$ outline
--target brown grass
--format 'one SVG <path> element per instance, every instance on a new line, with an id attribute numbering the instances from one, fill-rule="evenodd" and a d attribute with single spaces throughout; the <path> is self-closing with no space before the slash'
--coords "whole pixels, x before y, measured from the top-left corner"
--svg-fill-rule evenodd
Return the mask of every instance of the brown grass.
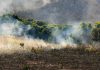
<path id="1" fill-rule="evenodd" d="M 31 52 L 31 50 L 32 48 L 37 49 L 41 50 L 39 49 L 43 50 L 47 50 L 45 51 L 52 49 L 57 48 L 55 49 L 59 49 L 63 47 L 61 45 L 53 44 L 48 43 L 42 40 L 35 39 L 31 39 L 19 37 L 9 36 L 0 36 L 0 53 L 9 53 L 9 54 L 17 52 Z M 23 43 L 23 47 L 22 45 Z"/>
<path id="2" fill-rule="evenodd" d="M 2 52 L 0 56 L 0 70 L 100 70 L 100 49 L 96 49 L 96 48 L 90 45 L 80 45 L 76 47 L 73 47 L 69 45 L 65 46 L 58 45 L 54 44 L 47 43 L 41 40 L 36 40 L 28 39 L 13 37 L 6 37 L 2 36 L 4 37 L 0 37 L 0 52 Z M 24 43 L 24 48 L 20 46 L 20 43 Z M 18 53 L 20 52 L 25 52 L 23 53 Z M 11 44 L 10 45 L 10 46 L 7 45 Z M 6 51 L 6 55 L 5 53 Z M 11 54 L 8 54 L 9 53 Z"/>

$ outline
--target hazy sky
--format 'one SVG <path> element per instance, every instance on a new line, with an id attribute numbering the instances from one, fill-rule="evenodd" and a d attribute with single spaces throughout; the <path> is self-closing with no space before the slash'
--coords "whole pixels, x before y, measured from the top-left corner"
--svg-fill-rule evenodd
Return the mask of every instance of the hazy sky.
<path id="1" fill-rule="evenodd" d="M 100 19 L 100 0 L 0 0 L 0 14 L 4 14 L 9 12 L 16 13 L 18 16 L 30 18 L 34 18 L 38 20 L 42 20 L 52 23 L 65 23 L 71 21 L 99 21 Z"/>

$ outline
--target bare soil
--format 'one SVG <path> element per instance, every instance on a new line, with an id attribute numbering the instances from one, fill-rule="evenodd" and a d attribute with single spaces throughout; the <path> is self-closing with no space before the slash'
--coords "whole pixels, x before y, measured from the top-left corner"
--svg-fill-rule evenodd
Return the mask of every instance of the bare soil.
<path id="1" fill-rule="evenodd" d="M 80 48 L 82 49 L 80 49 L 76 48 L 78 49 L 64 48 L 66 49 L 56 50 L 47 51 L 43 52 L 45 51 L 36 52 L 26 53 L 22 53 L 19 54 L 17 53 L 7 55 L 9 54 L 1 54 L 0 57 L 0 70 L 100 70 L 100 50 L 93 50 L 91 51 Z"/>

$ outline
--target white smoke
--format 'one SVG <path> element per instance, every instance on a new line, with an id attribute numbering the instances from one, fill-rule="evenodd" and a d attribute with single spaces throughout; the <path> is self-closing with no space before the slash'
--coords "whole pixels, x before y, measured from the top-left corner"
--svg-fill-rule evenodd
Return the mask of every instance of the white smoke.
<path id="1" fill-rule="evenodd" d="M 88 5 L 87 13 L 86 20 L 88 21 L 97 22 L 95 21 L 100 21 L 100 8 L 99 10 L 100 6 L 99 2 L 100 3 L 99 1 L 100 1 L 100 0 L 93 0 L 89 0 Z"/>
<path id="2" fill-rule="evenodd" d="M 43 4 L 45 5 L 51 3 L 51 0 L 43 0 Z"/>
<path id="3" fill-rule="evenodd" d="M 34 10 L 42 7 L 45 6 L 45 5 L 50 3 L 52 1 L 48 0 L 29 0 L 31 1 L 27 0 L 0 0 L 0 16 L 4 15 L 2 14 L 13 13 L 17 11 L 23 11 Z"/>
<path id="4" fill-rule="evenodd" d="M 90 44 L 90 43 L 92 40 L 91 40 L 91 35 L 90 34 L 91 34 L 91 29 L 90 29 L 86 27 L 86 29 L 87 31 L 84 31 L 84 29 L 82 29 L 81 24 L 80 24 L 81 22 L 72 23 L 68 25 L 71 25 L 71 28 L 63 30 L 59 29 L 57 26 L 55 29 L 52 30 L 52 35 L 53 35 L 54 39 L 56 41 L 56 43 L 61 44 L 61 45 L 66 46 L 66 45 L 69 45 L 74 47 L 77 47 L 77 45 L 82 45 L 82 44 L 85 44 L 86 45 L 86 44 Z M 76 24 L 76 25 L 72 25 L 72 24 Z M 78 24 L 78 25 L 77 25 Z M 88 32 L 87 32 L 88 31 Z"/>
<path id="5" fill-rule="evenodd" d="M 0 38 L 1 40 L 0 49 L 3 49 L 2 52 L 4 51 L 8 51 L 8 49 L 10 53 L 13 49 L 13 53 L 15 51 L 21 50 L 20 49 L 21 46 L 18 44 L 23 43 L 25 43 L 25 50 L 29 51 L 27 49 L 31 50 L 32 47 L 39 47 L 43 46 L 41 47 L 48 49 L 52 49 L 57 48 L 55 49 L 63 48 L 67 45 L 72 45 L 70 46 L 76 47 L 77 45 L 74 41 L 73 37 L 71 37 L 71 35 L 76 36 L 74 37 L 78 38 L 82 40 L 82 43 L 86 43 L 86 38 L 81 35 L 82 30 L 79 25 L 72 25 L 72 29 L 66 30 L 63 31 L 58 29 L 59 28 L 55 28 L 52 32 L 53 37 L 55 38 L 57 43 L 61 45 L 59 46 L 55 46 L 51 44 L 47 45 L 48 44 L 41 40 L 36 40 L 32 39 L 30 40 L 25 34 L 25 36 L 24 39 L 17 40 L 20 38 L 11 38 L 11 36 L 21 35 L 24 31 L 23 26 L 20 27 L 19 23 L 20 23 L 19 21 L 13 22 L 7 22 L 10 20 L 8 20 L 5 22 L 4 22 L 0 20 L 0 35 L 4 36 L 8 36 L 9 34 L 10 38 L 11 39 L 5 38 L 7 37 L 2 37 Z M 59 22 L 57 21 L 60 19 L 64 19 L 62 20 L 67 21 L 66 19 L 68 16 L 69 20 L 70 18 L 74 19 L 74 17 L 78 16 L 80 16 L 76 14 L 71 11 L 73 13 L 68 13 L 62 8 L 65 7 L 60 5 L 62 9 L 62 10 L 59 11 L 59 7 L 56 7 L 59 5 L 57 4 L 56 3 L 60 1 L 60 0 L 32 0 L 28 1 L 30 0 L 8 0 L 10 1 L 6 0 L 0 0 L 0 15 L 2 15 L 8 13 L 14 13 L 19 14 L 19 12 L 26 12 L 26 13 L 21 15 L 26 15 L 27 12 L 27 11 L 31 11 L 32 13 L 30 14 L 34 13 L 34 11 L 36 12 L 36 16 L 42 17 L 43 18 L 53 23 Z M 94 7 L 91 2 L 90 4 L 88 3 L 89 6 L 88 7 L 90 14 L 89 13 L 86 15 L 92 15 L 94 12 L 91 14 L 91 10 L 92 11 Z M 45 8 L 47 6 L 46 10 L 42 8 L 44 8 Z M 43 17 L 46 16 L 47 18 Z M 41 9 L 43 9 L 42 12 Z M 28 30 L 30 28 L 29 26 Z M 27 39 L 25 39 L 26 36 Z M 62 4 L 65 2 L 61 3 Z M 67 7 L 65 4 L 64 5 Z M 68 8 L 67 9 L 70 11 Z M 22 48 L 21 51 L 23 50 Z M 52 5 L 53 3 L 53 7 Z M 56 5 L 54 5 L 55 3 Z M 71 6 L 73 6 L 72 4 Z M 72 9 L 71 7 L 70 9 Z M 86 11 L 85 13 L 87 13 Z M 86 16 L 85 14 L 84 16 Z M 73 24 L 72 22 L 71 24 Z M 50 16 L 47 16 L 48 15 Z"/>
<path id="6" fill-rule="evenodd" d="M 0 0 L 0 16 L 4 14 L 11 13 L 12 11 L 12 9 L 10 5 L 11 5 L 12 1 L 13 0 Z"/>
<path id="7" fill-rule="evenodd" d="M 29 0 L 31 1 L 27 0 L 14 0 L 12 4 L 14 11 L 17 15 L 30 18 L 34 18 L 38 20 L 41 20 L 46 21 L 52 23 L 52 22 L 55 23 L 65 23 L 71 21 L 92 21 L 92 20 L 94 21 L 99 20 L 100 14 L 99 16 L 100 11 L 99 8 L 100 6 L 98 2 L 97 1 L 97 0 L 74 0 L 76 1 L 72 0 Z"/>
<path id="8" fill-rule="evenodd" d="M 14 10 L 19 11 L 25 11 L 32 10 L 30 11 L 38 9 L 52 2 L 49 0 L 29 0 L 31 1 L 27 0 L 14 0 L 12 3 L 12 5 L 14 9 Z"/>
<path id="9" fill-rule="evenodd" d="M 34 18 L 38 20 L 49 21 L 47 22 L 54 23 L 65 23 L 69 21 L 99 21 L 100 15 L 99 16 L 100 12 L 99 7 L 100 7 L 99 2 L 99 0 L 81 0 L 83 1 L 79 0 L 74 0 L 76 1 L 72 0 L 8 0 L 10 1 L 6 0 L 0 0 L 0 15 L 7 13 L 14 13 L 20 16 L 26 17 L 30 18 L 28 17 Z"/>
<path id="10" fill-rule="evenodd" d="M 0 25 L 0 35 L 20 35 L 23 31 L 23 29 L 18 26 L 18 23 L 14 24 L 15 23 L 4 23 Z M 17 29 L 17 31 L 14 30 Z"/>

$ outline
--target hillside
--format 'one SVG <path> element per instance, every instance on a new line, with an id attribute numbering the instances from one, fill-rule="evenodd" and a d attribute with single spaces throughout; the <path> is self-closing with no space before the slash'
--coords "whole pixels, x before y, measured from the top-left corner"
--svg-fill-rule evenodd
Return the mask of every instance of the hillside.
<path id="1" fill-rule="evenodd" d="M 99 37 L 100 29 L 100 22 L 97 22 L 93 24 L 95 25 L 91 25 L 91 23 L 86 23 L 82 22 L 84 23 L 81 22 L 76 25 L 75 23 L 75 25 L 64 23 L 66 24 L 57 24 L 47 23 L 42 21 L 38 21 L 33 19 L 25 19 L 17 16 L 17 15 L 12 15 L 10 14 L 6 15 L 1 16 L 1 30 L 5 30 L 1 32 L 1 36 L 2 35 L 4 31 L 4 35 L 6 33 L 8 33 L 8 35 L 20 36 L 24 36 L 33 38 L 38 39 L 42 39 L 49 42 L 53 42 L 58 43 L 62 41 L 73 43 L 74 43 L 78 44 L 77 43 L 81 44 L 82 43 L 86 43 L 86 41 L 91 42 L 94 40 L 95 42 L 95 40 L 100 41 L 100 35 Z M 9 24 L 9 27 L 5 25 L 8 24 Z M 8 31 L 7 29 L 8 27 Z M 80 35 L 77 35 L 78 34 Z M 58 40 L 60 41 L 57 41 Z"/>
<path id="2" fill-rule="evenodd" d="M 96 22 L 93 26 L 89 23 L 79 23 L 79 25 L 75 25 L 63 24 L 62 25 L 58 24 L 52 24 L 41 21 L 39 21 L 32 19 L 25 19 L 20 17 L 16 15 L 7 14 L 0 17 L 0 58 L 0 69 L 3 70 L 48 70 L 46 69 L 51 70 L 81 70 L 99 70 L 100 68 L 100 22 Z"/>
<path id="3" fill-rule="evenodd" d="M 0 0 L 0 70 L 100 70 L 100 8 L 100 0 Z"/>

